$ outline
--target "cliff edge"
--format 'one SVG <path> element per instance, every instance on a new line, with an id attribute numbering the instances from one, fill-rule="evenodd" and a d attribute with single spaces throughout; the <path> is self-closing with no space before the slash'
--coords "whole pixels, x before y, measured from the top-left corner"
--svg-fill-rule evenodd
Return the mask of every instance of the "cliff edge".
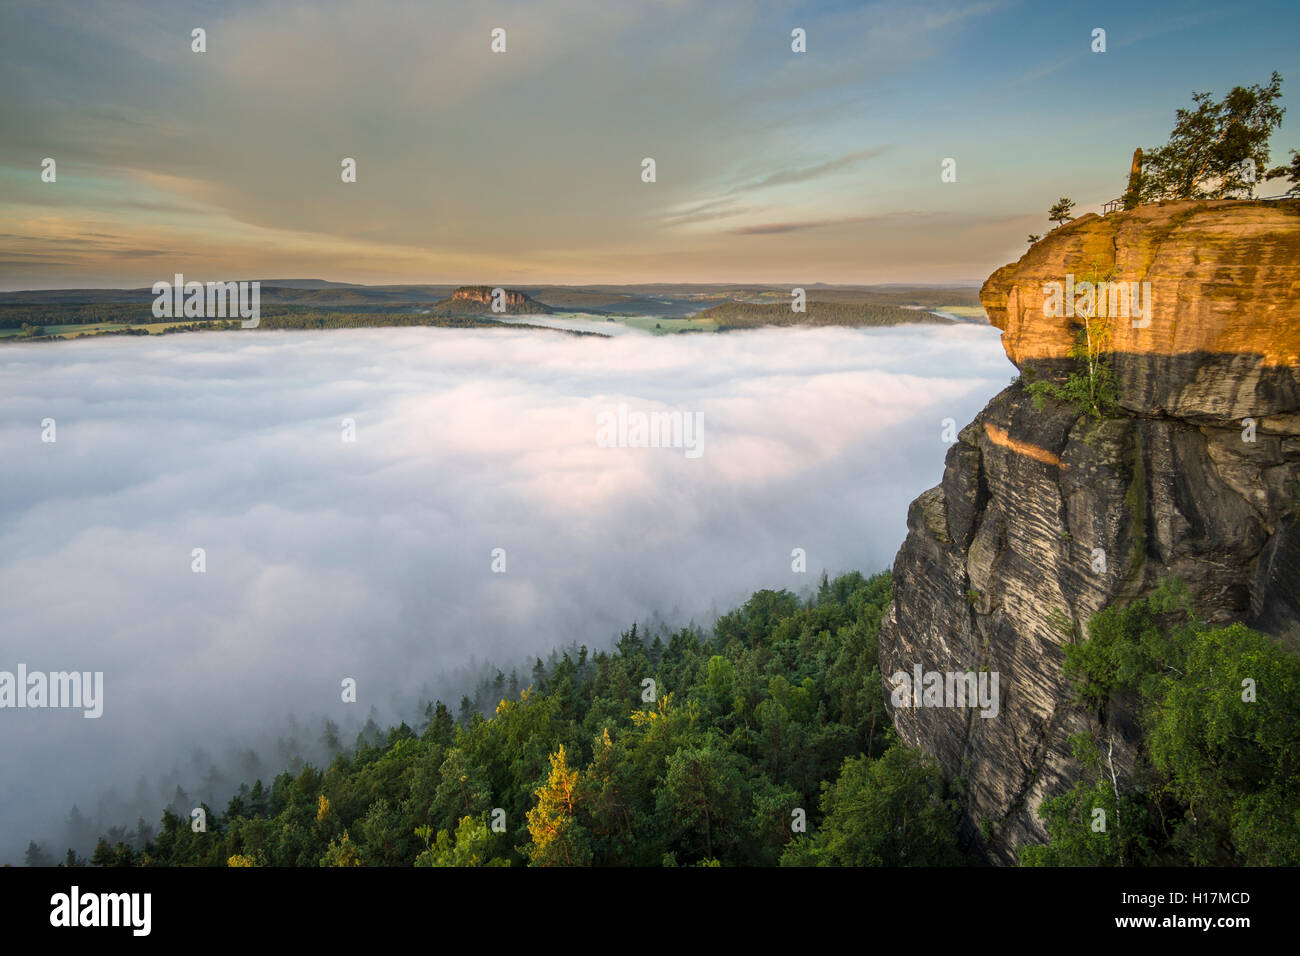
<path id="1" fill-rule="evenodd" d="M 948 451 L 943 481 L 910 505 L 907 537 L 894 564 L 894 599 L 881 629 L 881 668 L 890 695 L 896 672 L 997 672 L 1001 697 L 996 717 L 968 707 L 890 706 L 901 738 L 936 757 L 962 803 L 964 839 L 973 853 L 995 863 L 1015 863 L 1019 846 L 1047 839 L 1036 808 L 1078 779 L 1067 736 L 1092 729 L 1096 717 L 1073 705 L 1062 651 L 1098 609 L 1147 596 L 1168 576 L 1187 583 L 1196 610 L 1212 623 L 1245 622 L 1300 654 L 1300 202 L 1168 202 L 1106 216 L 1088 215 L 1057 229 L 986 281 L 980 297 L 1022 379 L 995 397 Z M 1069 351 L 1090 305 L 1093 328 L 1106 328 L 1118 408 L 1099 422 L 1057 398 L 1037 409 L 1024 381 L 1061 379 L 1078 365 Z M 1119 720 L 1116 767 L 1130 763 L 1137 729 Z"/>

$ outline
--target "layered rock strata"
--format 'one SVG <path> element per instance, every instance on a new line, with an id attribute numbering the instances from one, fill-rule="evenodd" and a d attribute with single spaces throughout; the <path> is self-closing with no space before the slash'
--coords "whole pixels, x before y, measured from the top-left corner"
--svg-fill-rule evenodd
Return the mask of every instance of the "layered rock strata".
<path id="1" fill-rule="evenodd" d="M 881 633 L 881 669 L 888 685 L 896 672 L 996 671 L 1001 698 L 997 716 L 985 718 L 973 707 L 896 707 L 892 715 L 903 739 L 934 755 L 961 796 L 964 837 L 974 854 L 995 863 L 1014 863 L 1021 845 L 1047 838 L 1036 812 L 1043 799 L 1068 789 L 1080 772 L 1070 755 L 1069 735 L 1096 729 L 1094 717 L 1073 706 L 1062 649 L 1099 609 L 1148 595 L 1167 576 L 1186 582 L 1198 611 L 1214 623 L 1242 621 L 1300 652 L 1300 202 L 1172 202 L 1101 217 L 1088 215 L 1048 234 L 1018 261 L 994 272 L 980 297 L 1022 379 L 995 397 L 948 451 L 943 481 L 911 504 L 907 536 L 894 564 L 894 599 Z M 1049 400 L 1040 411 L 1023 384 L 1029 379 L 1061 379 L 1080 366 L 1070 353 L 1090 303 L 1089 326 L 1105 334 L 1117 385 L 1118 411 L 1098 423 L 1066 402 Z M 1061 302 L 1060 291 L 1099 281 L 1126 284 L 1138 302 L 1117 310 L 1085 297 Z M 1131 761 L 1136 729 L 1119 714 L 1109 728 L 1120 773 Z"/>

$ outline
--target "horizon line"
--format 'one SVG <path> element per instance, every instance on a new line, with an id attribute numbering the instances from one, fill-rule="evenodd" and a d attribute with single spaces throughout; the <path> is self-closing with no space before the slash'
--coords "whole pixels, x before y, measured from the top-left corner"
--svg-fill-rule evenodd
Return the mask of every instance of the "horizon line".
<path id="1" fill-rule="evenodd" d="M 596 287 L 607 288 L 634 288 L 648 286 L 731 286 L 745 288 L 813 288 L 852 289 L 900 287 L 930 287 L 939 288 L 980 287 L 985 280 L 967 279 L 947 281 L 898 281 L 869 283 L 855 282 L 747 282 L 724 280 L 681 282 L 666 280 L 635 282 L 528 282 L 508 283 L 449 281 L 365 283 L 309 277 L 288 277 L 275 279 L 211 279 L 191 281 L 215 282 L 246 281 L 277 287 L 276 283 L 295 282 L 320 282 L 338 286 L 366 288 L 432 287 L 447 286 L 461 288 L 481 286 L 495 287 L 570 288 Z M 152 285 L 59 285 L 39 287 L 0 288 L 0 294 L 12 294 L 24 292 L 87 291 L 143 291 L 151 294 Z"/>

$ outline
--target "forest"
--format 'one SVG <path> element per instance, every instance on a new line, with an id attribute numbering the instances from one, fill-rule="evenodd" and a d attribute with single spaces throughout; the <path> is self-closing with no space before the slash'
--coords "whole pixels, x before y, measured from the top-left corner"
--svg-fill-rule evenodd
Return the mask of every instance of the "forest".
<path id="1" fill-rule="evenodd" d="M 1191 609 L 1185 587 L 1169 579 L 1149 598 L 1099 611 L 1088 623 L 1088 638 L 1067 646 L 1066 671 L 1075 681 L 1075 704 L 1097 717 L 1095 732 L 1073 737 L 1073 757 L 1084 773 L 1066 793 L 1044 801 L 1039 812 L 1052 839 L 1046 844 L 1022 847 L 1021 863 L 1038 866 L 1298 866 L 1300 856 L 1300 660 L 1269 637 L 1239 624 L 1211 627 Z M 1115 743 L 1125 727 L 1136 724 L 1139 739 L 1132 765 L 1116 772 Z"/>
<path id="2" fill-rule="evenodd" d="M 890 593 L 890 576 L 851 574 L 822 582 L 806 602 L 787 591 L 759 591 L 741 607 L 719 618 L 709 636 L 692 627 L 647 639 L 634 624 L 609 651 L 562 653 L 550 666 L 537 659 L 529 686 L 512 696 L 502 673 L 488 687 L 503 694 L 486 717 L 467 696 L 456 715 L 442 702 L 429 703 L 420 726 L 399 725 L 382 734 L 364 733 L 330 763 L 243 784 L 224 809 L 204 806 L 205 832 L 194 832 L 188 805 L 166 809 L 156 834 L 141 825 L 135 840 L 118 828 L 99 841 L 90 862 L 99 866 L 538 865 L 883 865 L 963 863 L 956 839 L 955 808 L 935 765 L 892 737 L 877 661 L 877 633 Z M 46 853 L 33 843 L 28 862 L 41 862 Z M 70 850 L 64 863 L 85 863 Z"/>
<path id="3" fill-rule="evenodd" d="M 891 726 L 876 647 L 881 618 L 891 598 L 890 575 L 853 573 L 822 581 L 808 598 L 765 589 L 717 621 L 710 635 L 690 627 L 648 638 L 634 625 L 606 652 L 576 646 L 535 663 L 527 686 L 500 671 L 460 701 L 456 715 L 441 701 L 428 703 L 418 726 L 366 727 L 350 748 L 333 739 L 329 767 L 305 766 L 242 784 L 223 810 L 201 804 L 205 827 L 197 833 L 183 793 L 163 812 L 160 827 L 114 828 L 100 838 L 89 862 L 69 848 L 60 866 L 957 866 L 973 863 L 972 835 L 960 833 L 958 810 L 967 782 L 959 776 L 946 781 L 932 759 L 898 741 Z M 1066 672 L 1074 687 L 1072 704 L 1094 716 L 1093 731 L 1073 740 L 1079 782 L 1039 808 L 1051 840 L 1021 849 L 1026 866 L 1300 865 L 1300 663 L 1269 638 L 1239 624 L 1211 628 L 1191 611 L 1183 588 L 1171 581 L 1151 598 L 1102 610 L 1068 646 Z M 1136 757 L 1116 773 L 1115 742 L 1136 726 Z M 28 865 L 51 865 L 52 856 L 33 840 L 27 852 Z"/>
<path id="4" fill-rule="evenodd" d="M 28 340 L 56 335 L 151 334 L 210 330 L 225 331 L 240 328 L 239 323 L 221 319 L 159 324 L 149 305 L 118 302 L 90 303 L 44 302 L 36 303 L 0 303 L 0 330 L 22 330 L 20 335 L 11 338 Z M 352 306 L 270 305 L 261 308 L 259 329 L 322 329 L 425 326 L 447 328 L 502 327 L 485 304 L 447 300 L 426 304 L 389 304 Z M 788 303 L 764 304 L 730 300 L 692 315 L 694 319 L 714 321 L 719 331 L 788 325 L 835 326 L 884 326 L 912 323 L 946 323 L 950 320 L 925 311 L 881 302 L 850 301 L 841 299 L 808 301 L 806 312 L 792 312 Z M 545 328 L 574 335 L 594 335 L 599 333 L 514 323 L 515 328 Z M 144 325 L 158 325 L 154 330 L 139 329 Z M 78 325 L 90 328 L 78 334 Z M 122 328 L 101 328 L 121 324 Z M 538 311 L 550 309 L 539 304 Z"/>
<path id="5" fill-rule="evenodd" d="M 25 340 L 60 334 L 67 336 L 168 334 L 196 331 L 228 331 L 242 328 L 240 321 L 219 319 L 161 323 L 153 317 L 149 306 L 125 304 L 52 304 L 0 305 L 0 330 L 20 329 Z M 502 328 L 504 323 L 493 319 L 437 307 L 412 311 L 381 307 L 334 309 L 305 306 L 272 306 L 261 310 L 259 329 L 333 329 L 379 327 Z M 554 328 L 523 323 L 511 323 L 512 328 L 541 329 L 573 335 L 595 335 L 599 333 Z M 122 323 L 121 327 L 99 328 L 106 323 Z M 87 332 L 75 332 L 77 326 L 92 326 Z M 155 326 L 153 330 L 140 327 L 145 325 Z"/>
<path id="6" fill-rule="evenodd" d="M 774 326 L 804 325 L 819 326 L 885 326 L 913 323 L 947 323 L 951 320 L 920 310 L 889 304 L 837 301 L 821 301 L 811 300 L 806 303 L 806 312 L 794 312 L 789 301 L 772 304 L 765 304 L 731 301 L 714 306 L 691 316 L 696 320 L 711 320 L 717 324 L 719 331 Z"/>

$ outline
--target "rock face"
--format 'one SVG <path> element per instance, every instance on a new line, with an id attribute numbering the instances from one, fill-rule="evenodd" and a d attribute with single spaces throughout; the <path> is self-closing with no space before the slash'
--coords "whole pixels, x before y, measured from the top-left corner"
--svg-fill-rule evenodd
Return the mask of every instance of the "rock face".
<path id="1" fill-rule="evenodd" d="M 881 632 L 881 668 L 891 692 L 898 671 L 994 671 L 1000 674 L 1000 710 L 995 718 L 970 708 L 895 707 L 892 714 L 902 738 L 934 755 L 962 798 L 964 837 L 975 854 L 995 863 L 1015 863 L 1019 845 L 1047 838 L 1036 812 L 1041 801 L 1073 785 L 1079 770 L 1070 755 L 1068 735 L 1092 729 L 1093 717 L 1072 705 L 1062 648 L 1098 609 L 1146 596 L 1167 576 L 1184 580 L 1201 615 L 1214 622 L 1244 621 L 1300 653 L 1300 202 L 1171 202 L 1100 217 L 1089 215 L 1055 231 L 987 280 L 980 297 L 1011 358 L 1026 377 L 1061 377 L 1077 365 L 1068 354 L 1082 318 L 1055 314 L 1051 286 L 1096 281 L 1150 283 L 1146 314 L 1093 317 L 1109 331 L 1121 413 L 1097 423 L 1064 402 L 1048 401 L 1040 411 L 1020 383 L 1003 390 L 960 435 L 948 454 L 943 482 L 911 504 L 908 534 L 894 565 L 894 599 Z M 1136 729 L 1120 720 L 1114 749 L 1117 770 L 1131 765 Z"/>
<path id="2" fill-rule="evenodd" d="M 454 290 L 450 299 L 440 304 L 453 312 L 478 314 L 490 313 L 493 300 L 493 286 L 466 286 Z M 546 314 L 552 310 L 521 292 L 503 289 L 504 309 L 505 314 Z"/>

